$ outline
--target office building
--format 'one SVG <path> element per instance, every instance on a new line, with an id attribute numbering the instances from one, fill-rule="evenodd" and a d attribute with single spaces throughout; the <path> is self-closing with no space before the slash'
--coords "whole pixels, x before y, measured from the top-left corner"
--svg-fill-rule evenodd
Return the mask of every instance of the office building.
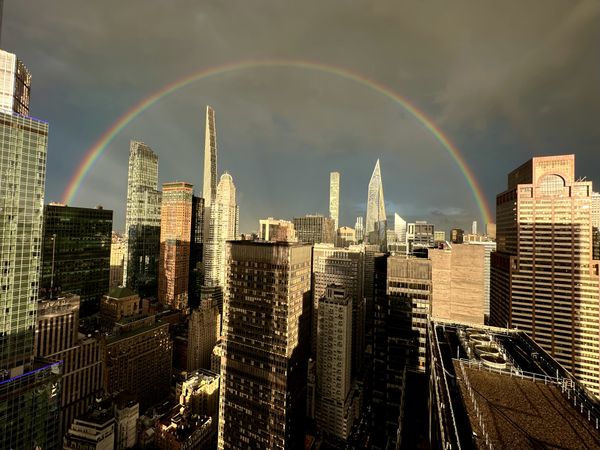
<path id="1" fill-rule="evenodd" d="M 431 314 L 433 318 L 464 322 L 483 325 L 485 312 L 485 271 L 486 249 L 480 245 L 455 244 L 450 247 L 429 250 L 432 272 L 432 291 Z"/>
<path id="2" fill-rule="evenodd" d="M 486 235 L 489 239 L 494 240 L 496 239 L 496 224 L 494 223 L 488 223 L 486 226 Z"/>
<path id="3" fill-rule="evenodd" d="M 363 217 L 357 217 L 355 225 L 356 239 L 357 243 L 362 243 L 364 239 L 364 222 Z"/>
<path id="4" fill-rule="evenodd" d="M 137 424 L 139 417 L 139 404 L 130 393 L 123 393 L 116 396 L 113 401 L 115 422 L 115 450 L 121 450 L 135 448 L 137 441 Z"/>
<path id="5" fill-rule="evenodd" d="M 209 296 L 201 301 L 199 308 L 192 310 L 188 320 L 188 339 L 187 370 L 192 371 L 200 369 L 211 369 L 211 356 L 215 345 L 220 337 L 220 331 L 221 317 L 217 303 L 215 299 Z"/>
<path id="6" fill-rule="evenodd" d="M 140 404 L 143 411 L 150 406 L 161 402 L 168 395 L 171 376 L 172 354 L 172 343 L 169 333 L 169 323 L 157 320 L 155 316 L 128 317 L 117 324 L 116 330 L 105 338 L 102 346 L 104 366 L 104 388 L 106 393 L 111 394 L 127 391 L 131 393 Z"/>
<path id="7" fill-rule="evenodd" d="M 599 261 L 593 259 L 592 238 L 592 181 L 576 181 L 574 154 L 533 158 L 509 174 L 507 190 L 497 196 L 497 250 L 491 258 L 490 324 L 518 329 L 529 333 L 534 340 L 596 395 L 600 395 L 600 338 L 598 334 L 598 319 L 600 312 Z"/>
<path id="8" fill-rule="evenodd" d="M 227 241 L 236 239 L 239 226 L 239 211 L 236 201 L 236 189 L 231 175 L 225 172 L 220 178 L 214 201 L 210 209 L 211 214 L 206 256 L 205 265 L 206 272 L 205 277 L 205 285 L 210 286 L 217 286 L 223 288 L 226 280 L 226 270 L 225 253 Z"/>
<path id="9" fill-rule="evenodd" d="M 141 300 L 139 296 L 128 288 L 124 287 L 117 287 L 110 290 L 107 294 L 103 296 L 100 307 L 100 321 L 104 330 L 111 331 L 116 323 L 128 317 L 140 314 L 142 311 L 141 304 Z"/>
<path id="10" fill-rule="evenodd" d="M 457 228 L 455 228 L 451 230 L 451 243 L 456 244 L 462 244 L 463 242 L 464 234 L 464 230 Z"/>
<path id="11" fill-rule="evenodd" d="M 293 223 L 286 220 L 276 219 L 269 217 L 268 219 L 259 219 L 259 238 L 266 241 L 289 241 L 291 242 L 296 240 L 296 234 Z"/>
<path id="12" fill-rule="evenodd" d="M 490 311 L 490 288 L 491 266 L 491 254 L 496 251 L 496 242 L 491 240 L 485 240 L 490 239 L 489 236 L 477 240 L 470 240 L 464 244 L 482 246 L 484 250 L 484 312 L 486 319 L 489 319 Z"/>
<path id="13" fill-rule="evenodd" d="M 87 316 L 98 312 L 101 298 L 109 290 L 110 272 L 110 257 L 112 234 L 112 220 L 113 212 L 102 208 L 80 208 L 51 203 L 44 207 L 44 221 L 42 247 L 41 289 L 45 292 L 56 291 L 78 295 L 81 300 L 81 316 Z"/>
<path id="14" fill-rule="evenodd" d="M 351 298 L 352 324 L 352 376 L 355 377 L 362 371 L 365 343 L 364 331 L 365 327 L 364 271 L 364 253 L 358 248 L 344 249 L 335 247 L 331 244 L 315 244 L 313 251 L 312 269 L 313 273 L 312 343 L 311 348 L 312 354 L 316 356 L 318 339 L 317 335 L 319 300 L 326 295 L 328 286 L 332 284 L 343 287 L 346 294 Z"/>
<path id="15" fill-rule="evenodd" d="M 189 284 L 188 289 L 188 305 L 193 308 L 198 306 L 200 302 L 200 289 L 204 280 L 203 261 L 203 255 L 205 223 L 205 219 L 204 215 L 205 211 L 204 199 L 193 195 L 192 200 L 191 235 L 190 240 Z"/>
<path id="16" fill-rule="evenodd" d="M 368 186 L 367 207 L 365 226 L 365 238 L 369 243 L 374 244 L 381 245 L 385 243 L 385 231 L 387 227 L 387 217 L 386 215 L 379 158 L 375 166 Z"/>
<path id="17" fill-rule="evenodd" d="M 228 281 L 224 303 L 223 336 L 224 355 L 221 359 L 221 385 L 218 449 L 242 448 L 271 449 L 275 448 L 304 449 L 304 422 L 306 399 L 306 380 L 310 333 L 310 300 L 311 246 L 299 243 L 236 241 L 228 243 Z"/>
<path id="18" fill-rule="evenodd" d="M 600 434 L 596 425 L 600 415 L 597 403 L 577 380 L 569 373 L 525 332 L 492 327 L 474 327 L 433 320 L 428 327 L 428 353 L 431 361 L 429 379 L 430 386 L 429 409 L 431 427 L 424 433 L 429 436 L 428 448 L 437 449 L 461 448 L 500 449 L 550 448 L 599 448 Z M 416 430 L 410 427 L 401 427 L 402 445 L 408 448 L 416 448 L 410 442 Z"/>
<path id="19" fill-rule="evenodd" d="M 2 71 L 0 90 L 0 111 L 9 114 L 16 113 L 22 116 L 29 116 L 30 91 L 31 85 L 31 74 L 21 60 L 18 59 L 15 54 L 0 50 L 0 67 Z"/>
<path id="20" fill-rule="evenodd" d="M 64 438 L 63 450 L 111 450 L 115 449 L 115 419 L 112 409 L 104 409 L 94 408 L 75 420 Z"/>
<path id="21" fill-rule="evenodd" d="M 28 117 L 30 76 L 24 65 L 12 54 L 2 51 L 0 57 L 2 68 L 0 72 L 0 297 L 1 318 L 0 323 L 0 409 L 2 416 L 0 423 L 0 448 L 54 448 L 58 442 L 58 415 L 60 400 L 62 362 L 34 360 L 34 339 L 39 281 L 46 165 L 48 124 Z"/>
<path id="22" fill-rule="evenodd" d="M 141 142 L 131 141 L 128 168 L 128 182 L 125 232 L 126 246 L 126 254 L 124 266 L 124 277 L 123 284 L 144 297 L 156 297 L 157 292 L 158 269 L 160 250 L 161 194 L 158 190 L 158 157 L 149 146 Z"/>
<path id="23" fill-rule="evenodd" d="M 169 305 L 178 310 L 185 310 L 188 306 L 189 270 L 192 215 L 192 204 L 193 188 L 191 184 L 183 182 L 173 182 L 163 184 L 161 212 L 160 255 L 158 299 L 160 303 Z"/>
<path id="24" fill-rule="evenodd" d="M 329 217 L 334 220 L 334 228 L 337 230 L 339 226 L 339 200 L 340 180 L 340 176 L 339 172 L 330 172 L 329 199 Z"/>
<path id="25" fill-rule="evenodd" d="M 594 192 L 592 195 L 592 204 L 591 208 L 592 218 L 592 231 L 593 253 L 593 260 L 600 260 L 600 193 Z"/>
<path id="26" fill-rule="evenodd" d="M 320 243 L 329 243 L 334 244 L 336 236 L 335 224 L 333 219 L 319 215 L 305 215 L 307 216 L 293 218 L 293 222 L 297 237 L 299 242 L 315 244 Z"/>
<path id="27" fill-rule="evenodd" d="M 404 399 L 416 393 L 411 414 L 416 414 L 419 408 L 418 398 L 426 396 L 423 379 L 426 368 L 427 323 L 430 310 L 432 291 L 432 282 L 431 263 L 428 259 L 418 258 L 404 255 L 388 256 L 376 256 L 374 263 L 374 299 L 372 390 L 372 395 L 364 394 L 371 399 L 375 425 L 373 446 L 384 448 L 395 448 L 398 443 L 398 426 L 402 419 Z"/>
<path id="28" fill-rule="evenodd" d="M 354 406 L 356 399 L 352 394 L 352 366 L 351 362 L 352 350 L 352 296 L 347 295 L 344 287 L 332 284 L 327 286 L 325 294 L 318 301 L 317 363 L 316 422 L 320 431 L 334 436 L 343 441 L 348 439 L 358 409 Z"/>
<path id="29" fill-rule="evenodd" d="M 444 231 L 434 231 L 434 243 L 442 243 L 446 242 L 446 232 Z"/>
<path id="30" fill-rule="evenodd" d="M 343 227 L 338 228 L 337 233 L 337 238 L 336 245 L 343 248 L 347 247 L 352 244 L 356 244 L 356 235 L 355 230 L 349 227 Z"/>
<path id="31" fill-rule="evenodd" d="M 407 222 L 400 216 L 395 212 L 394 219 L 394 231 L 396 235 L 396 241 L 402 243 L 406 243 L 407 226 Z"/>
<path id="32" fill-rule="evenodd" d="M 407 224 L 407 242 L 409 253 L 416 249 L 421 249 L 430 248 L 434 246 L 435 243 L 434 224 L 429 224 L 425 221 L 415 221 L 417 222 Z"/>
<path id="33" fill-rule="evenodd" d="M 111 239 L 110 262 L 109 289 L 121 286 L 123 282 L 124 266 L 126 247 L 125 241 L 123 236 L 113 231 Z"/>

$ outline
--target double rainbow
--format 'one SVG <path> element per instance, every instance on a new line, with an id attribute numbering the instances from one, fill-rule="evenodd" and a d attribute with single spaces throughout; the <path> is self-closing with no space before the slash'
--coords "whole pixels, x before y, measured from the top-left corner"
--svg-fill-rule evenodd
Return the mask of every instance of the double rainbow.
<path id="1" fill-rule="evenodd" d="M 122 130 L 138 116 L 166 96 L 195 82 L 229 73 L 258 68 L 294 68 L 315 71 L 333 75 L 352 81 L 369 88 L 395 102 L 414 117 L 423 127 L 429 131 L 449 154 L 462 173 L 473 195 L 481 215 L 485 223 L 492 222 L 492 215 L 483 193 L 472 171 L 458 149 L 436 124 L 421 110 L 407 99 L 389 88 L 361 74 L 331 65 L 309 61 L 276 59 L 272 60 L 251 60 L 232 63 L 204 69 L 168 84 L 139 101 L 123 114 L 107 129 L 87 152 L 67 186 L 63 194 L 63 203 L 68 204 L 72 203 L 92 167 L 118 133 Z"/>

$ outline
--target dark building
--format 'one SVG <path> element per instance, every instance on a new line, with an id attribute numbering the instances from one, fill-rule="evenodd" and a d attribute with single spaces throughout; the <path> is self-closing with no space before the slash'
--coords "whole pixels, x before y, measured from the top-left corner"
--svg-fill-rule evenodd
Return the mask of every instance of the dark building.
<path id="1" fill-rule="evenodd" d="M 81 315 L 85 316 L 98 312 L 101 298 L 109 290 L 110 272 L 110 255 L 113 211 L 100 208 L 87 208 L 71 207 L 55 204 L 49 204 L 44 207 L 44 220 L 42 250 L 41 291 L 47 293 L 51 289 L 66 293 L 77 294 L 81 299 Z"/>
<path id="2" fill-rule="evenodd" d="M 190 249 L 189 280 L 188 297 L 188 303 L 191 308 L 199 307 L 200 301 L 200 290 L 204 280 L 203 275 L 202 259 L 204 239 L 204 213 L 205 209 L 204 204 L 204 199 L 193 195 L 192 202 L 192 211 Z"/>
<path id="3" fill-rule="evenodd" d="M 464 230 L 456 228 L 451 230 L 451 243 L 456 244 L 462 244 L 464 239 Z"/>
<path id="4" fill-rule="evenodd" d="M 228 281 L 224 303 L 223 341 L 224 353 L 221 362 L 221 387 L 219 429 L 219 449 L 243 448 L 266 449 L 304 449 L 304 423 L 306 400 L 306 378 L 310 336 L 311 272 L 311 245 L 281 242 L 229 241 L 227 245 Z"/>

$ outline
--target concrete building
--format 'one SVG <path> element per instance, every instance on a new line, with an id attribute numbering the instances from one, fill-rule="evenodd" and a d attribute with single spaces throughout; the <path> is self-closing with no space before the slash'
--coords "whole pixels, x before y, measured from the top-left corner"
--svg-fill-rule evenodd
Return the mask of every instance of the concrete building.
<path id="1" fill-rule="evenodd" d="M 362 243 L 364 239 L 364 224 L 363 217 L 357 217 L 355 225 L 356 239 L 357 243 Z"/>
<path id="2" fill-rule="evenodd" d="M 347 440 L 359 409 L 352 404 L 357 402 L 352 391 L 352 298 L 342 286 L 332 284 L 327 287 L 325 294 L 319 299 L 318 320 L 316 412 L 316 421 L 318 429 L 323 432 L 334 436 L 343 441 Z"/>
<path id="3" fill-rule="evenodd" d="M 431 314 L 433 318 L 464 322 L 483 325 L 485 312 L 485 263 L 486 251 L 484 247 L 477 245 L 456 244 L 442 249 L 433 249 L 429 251 L 429 257 L 431 261 L 432 279 L 432 295 Z"/>
<path id="4" fill-rule="evenodd" d="M 367 207 L 365 226 L 365 238 L 371 244 L 381 245 L 385 244 L 385 232 L 387 228 L 387 218 L 385 210 L 385 205 L 379 159 L 378 159 L 375 166 L 368 186 Z"/>
<path id="5" fill-rule="evenodd" d="M 395 212 L 394 219 L 394 231 L 396 235 L 396 241 L 402 243 L 406 243 L 407 233 L 407 222 L 399 215 Z"/>
<path id="6" fill-rule="evenodd" d="M 490 311 L 490 289 L 491 267 L 491 255 L 496 249 L 496 242 L 491 240 L 485 240 L 490 238 L 488 237 L 484 237 L 479 240 L 472 240 L 465 242 L 465 244 L 482 246 L 485 250 L 484 263 L 484 313 L 487 321 L 489 319 Z"/>
<path id="7" fill-rule="evenodd" d="M 304 243 L 310 243 L 312 244 L 323 243 L 335 244 L 336 233 L 335 224 L 333 219 L 319 215 L 305 215 L 307 216 L 293 218 L 294 228 L 296 232 L 298 241 Z"/>
<path id="8" fill-rule="evenodd" d="M 189 271 L 192 215 L 192 204 L 193 188 L 191 184 L 182 182 L 163 183 L 163 190 L 161 210 L 160 255 L 158 299 L 160 303 L 169 305 L 178 310 L 185 310 L 188 306 Z"/>
<path id="9" fill-rule="evenodd" d="M 318 340 L 317 336 L 318 312 L 320 299 L 326 295 L 328 286 L 332 284 L 344 287 L 346 294 L 351 298 L 352 324 L 352 376 L 355 377 L 362 371 L 365 343 L 364 331 L 365 327 L 364 271 L 364 254 L 359 248 L 345 249 L 337 248 L 330 244 L 316 244 L 313 249 L 312 271 L 313 282 L 312 343 L 311 348 L 312 354 L 316 356 Z"/>
<path id="10" fill-rule="evenodd" d="M 221 385 L 218 449 L 241 448 L 270 449 L 275 448 L 304 449 L 304 423 L 306 399 L 306 379 L 310 332 L 310 299 L 311 246 L 300 243 L 236 241 L 228 243 L 228 281 L 224 304 L 223 337 L 224 355 L 221 359 Z"/>
<path id="11" fill-rule="evenodd" d="M 95 409 L 76 419 L 70 428 L 64 439 L 63 450 L 115 450 L 115 419 L 112 411 L 107 409 Z"/>
<path id="12" fill-rule="evenodd" d="M 124 318 L 136 315 L 141 313 L 141 301 L 139 296 L 128 288 L 124 287 L 118 287 L 110 290 L 108 294 L 104 295 L 100 307 L 100 320 L 103 327 L 106 331 L 111 331 L 116 322 L 120 322 Z"/>
<path id="13" fill-rule="evenodd" d="M 515 327 L 526 332 L 589 389 L 596 395 L 600 395 L 600 338 L 598 332 L 598 318 L 600 314 L 599 261 L 593 259 L 592 238 L 592 181 L 575 181 L 575 155 L 563 155 L 533 158 L 509 174 L 507 190 L 497 196 L 497 251 L 491 255 L 491 273 L 490 324 L 500 326 Z"/>
<path id="14" fill-rule="evenodd" d="M 429 411 L 428 449 L 473 448 L 486 449 L 565 448 L 599 448 L 600 436 L 596 424 L 600 419 L 600 413 L 597 402 L 571 374 L 523 331 L 489 327 L 474 327 L 442 321 L 432 321 L 428 328 L 428 353 L 431 361 Z M 408 441 L 415 432 L 414 428 L 405 427 L 400 431 L 403 446 L 411 447 Z"/>
<path id="15" fill-rule="evenodd" d="M 64 435 L 69 428 L 74 418 L 84 413 L 101 391 L 103 386 L 103 363 L 101 357 L 101 348 L 99 340 L 94 337 L 88 337 L 78 332 L 80 301 L 78 296 L 71 294 L 67 294 L 59 298 L 39 300 L 38 305 L 35 346 L 35 356 L 54 361 L 63 361 L 63 374 L 61 380 L 59 423 L 57 427 L 60 436 Z"/>
<path id="16" fill-rule="evenodd" d="M 157 293 L 157 286 L 160 249 L 161 201 L 161 193 L 158 189 L 158 157 L 149 146 L 141 142 L 131 141 L 128 168 L 128 181 L 125 234 L 126 244 L 126 254 L 124 262 L 124 277 L 122 285 L 128 287 L 144 297 L 155 297 Z"/>
<path id="17" fill-rule="evenodd" d="M 407 245 L 409 253 L 411 253 L 416 249 L 421 249 L 434 247 L 435 241 L 434 228 L 434 224 L 429 224 L 425 221 L 415 221 L 417 222 L 407 224 Z"/>
<path id="18" fill-rule="evenodd" d="M 330 172 L 329 199 L 329 217 L 334 220 L 334 229 L 338 230 L 339 224 L 339 202 L 340 196 L 339 192 L 340 188 L 340 176 L 339 172 Z"/>
<path id="19" fill-rule="evenodd" d="M 344 248 L 356 243 L 356 235 L 355 230 L 349 227 L 339 227 L 337 231 L 337 235 L 336 246 Z"/>
<path id="20" fill-rule="evenodd" d="M 109 287 L 111 289 L 123 285 L 124 264 L 126 253 L 126 244 L 123 236 L 113 231 L 111 239 L 110 256 L 110 264 Z"/>
<path id="21" fill-rule="evenodd" d="M 199 308 L 192 310 L 188 320 L 188 339 L 187 370 L 192 371 L 211 368 L 211 355 L 216 344 L 220 337 L 220 329 L 221 317 L 216 300 L 210 297 L 202 300 Z"/>
<path id="22" fill-rule="evenodd" d="M 434 243 L 442 243 L 446 242 L 446 232 L 444 231 L 434 231 Z"/>
<path id="23" fill-rule="evenodd" d="M 132 395 L 126 393 L 117 396 L 114 400 L 115 434 L 115 450 L 123 450 L 133 448 L 137 445 L 137 422 L 139 418 L 139 404 Z"/>
<path id="24" fill-rule="evenodd" d="M 486 226 L 486 237 L 487 235 L 490 239 L 495 240 L 496 238 L 496 224 L 494 223 L 488 223 Z"/>
<path id="25" fill-rule="evenodd" d="M 42 259 L 41 290 L 48 292 L 53 288 L 61 292 L 77 294 L 81 299 L 81 315 L 86 316 L 98 312 L 102 296 L 108 291 L 110 278 L 110 255 L 113 212 L 100 207 L 94 208 L 69 207 L 64 205 L 52 203 L 44 206 L 44 221 L 42 247 Z"/>
<path id="26" fill-rule="evenodd" d="M 276 219 L 269 217 L 268 219 L 259 219 L 259 238 L 266 241 L 288 241 L 292 242 L 296 241 L 296 234 L 293 223 L 286 220 Z"/>
<path id="27" fill-rule="evenodd" d="M 219 411 L 219 384 L 220 378 L 218 374 L 207 370 L 198 370 L 190 373 L 186 375 L 185 379 L 177 384 L 176 389 L 180 405 L 190 408 L 192 414 L 211 417 L 215 426 L 215 435 Z"/>

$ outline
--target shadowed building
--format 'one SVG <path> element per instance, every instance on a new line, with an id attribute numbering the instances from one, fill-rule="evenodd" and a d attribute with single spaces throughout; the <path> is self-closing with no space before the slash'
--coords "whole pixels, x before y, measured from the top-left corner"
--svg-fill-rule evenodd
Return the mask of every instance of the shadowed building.
<path id="1" fill-rule="evenodd" d="M 594 259 L 592 246 L 593 210 L 592 182 L 575 180 L 575 155 L 564 155 L 533 158 L 509 174 L 507 190 L 497 196 L 497 251 L 491 255 L 491 271 L 490 324 L 500 326 L 515 327 L 526 332 L 589 389 L 596 395 L 600 395 L 600 339 L 598 331 L 598 318 L 600 314 L 599 261 Z"/>
<path id="2" fill-rule="evenodd" d="M 223 337 L 224 356 L 221 361 L 221 386 L 218 448 L 223 449 L 243 448 L 268 449 L 278 448 L 304 449 L 304 427 L 307 363 L 309 347 L 311 246 L 300 243 L 235 241 L 228 243 L 228 279 L 224 304 Z"/>
<path id="3" fill-rule="evenodd" d="M 112 234 L 112 222 L 113 212 L 100 207 L 94 208 L 67 207 L 63 204 L 51 204 L 44 206 L 44 216 L 41 289 L 49 292 L 52 287 L 59 291 L 78 295 L 81 299 L 81 315 L 86 316 L 98 312 L 101 298 L 109 290 L 110 274 L 110 258 Z"/>
<path id="4" fill-rule="evenodd" d="M 319 215 L 306 215 L 308 216 L 292 218 L 293 224 L 299 242 L 315 244 L 318 243 L 328 243 L 333 244 L 335 243 L 336 233 L 335 224 L 333 219 Z"/>
<path id="5" fill-rule="evenodd" d="M 110 265 L 109 288 L 111 289 L 122 285 L 123 281 L 125 253 L 126 248 L 123 236 L 113 231 L 112 234 L 110 256 Z"/>

